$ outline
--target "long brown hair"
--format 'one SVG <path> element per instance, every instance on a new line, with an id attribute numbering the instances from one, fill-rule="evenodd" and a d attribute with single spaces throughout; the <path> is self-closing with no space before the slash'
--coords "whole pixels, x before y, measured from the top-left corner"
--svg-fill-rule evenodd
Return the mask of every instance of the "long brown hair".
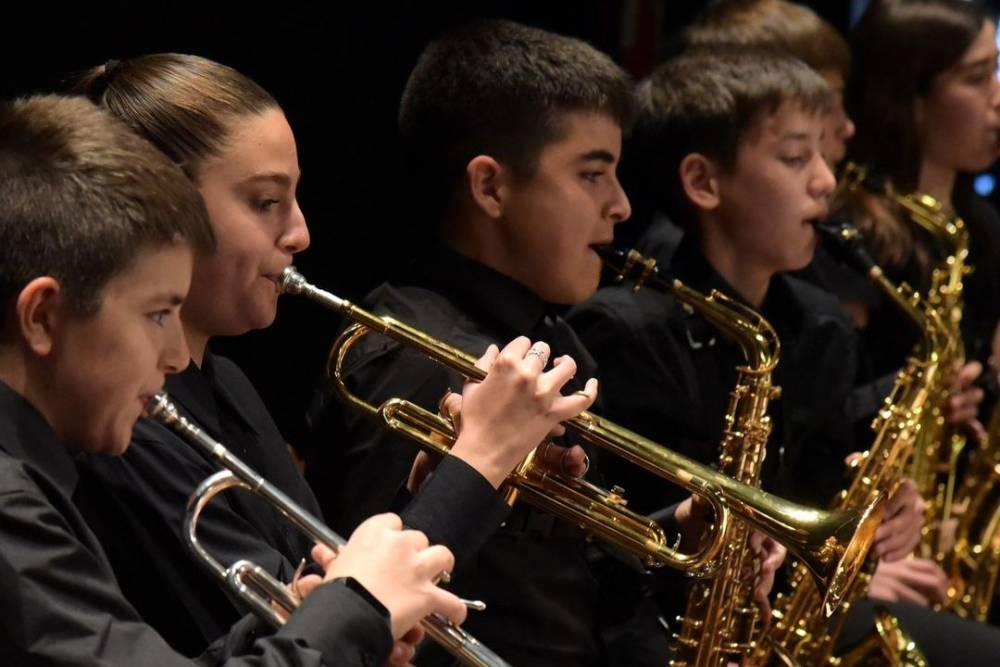
<path id="1" fill-rule="evenodd" d="M 923 156 L 915 123 L 915 101 L 931 92 L 935 78 L 959 61 L 990 17 L 980 5 L 964 0 L 874 0 L 852 33 L 851 46 L 855 65 L 845 90 L 846 106 L 856 125 L 856 134 L 849 147 L 848 158 L 867 167 L 889 181 L 900 192 L 907 193 L 916 190 Z M 899 268 L 912 261 L 921 273 L 925 273 L 930 262 L 929 250 L 916 241 L 903 213 L 884 197 L 861 193 L 844 202 L 854 211 L 858 223 L 870 240 L 879 262 L 890 268 Z"/>

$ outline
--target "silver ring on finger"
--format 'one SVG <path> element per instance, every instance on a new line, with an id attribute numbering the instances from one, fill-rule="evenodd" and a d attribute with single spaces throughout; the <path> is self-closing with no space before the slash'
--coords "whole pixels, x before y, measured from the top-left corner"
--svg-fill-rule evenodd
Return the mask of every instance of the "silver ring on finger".
<path id="1" fill-rule="evenodd" d="M 547 352 L 540 348 L 532 346 L 525 355 L 525 359 L 530 356 L 534 356 L 538 358 L 543 365 L 547 362 L 548 354 Z"/>

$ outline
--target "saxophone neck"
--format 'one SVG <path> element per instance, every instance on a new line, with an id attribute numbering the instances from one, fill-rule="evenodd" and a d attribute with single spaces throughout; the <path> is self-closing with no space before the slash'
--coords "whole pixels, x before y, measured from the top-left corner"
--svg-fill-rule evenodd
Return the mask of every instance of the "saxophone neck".
<path id="1" fill-rule="evenodd" d="M 641 254 L 637 250 L 622 251 L 609 246 L 600 246 L 595 248 L 607 268 L 614 274 L 616 282 L 632 282 L 634 292 L 646 288 L 673 295 L 680 302 L 703 317 L 720 330 L 741 348 L 749 370 L 769 373 L 778 362 L 780 346 L 776 332 L 763 316 L 748 306 L 738 302 L 715 290 L 706 295 L 665 274 L 654 259 Z"/>

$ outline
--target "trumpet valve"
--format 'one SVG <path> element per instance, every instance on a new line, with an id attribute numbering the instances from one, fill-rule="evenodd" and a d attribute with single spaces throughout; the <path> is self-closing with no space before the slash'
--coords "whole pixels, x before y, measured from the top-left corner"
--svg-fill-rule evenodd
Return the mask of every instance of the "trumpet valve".
<path id="1" fill-rule="evenodd" d="M 625 507 L 628 501 L 625 497 L 625 489 L 615 484 L 605 495 L 604 499 L 607 504 L 616 507 Z"/>

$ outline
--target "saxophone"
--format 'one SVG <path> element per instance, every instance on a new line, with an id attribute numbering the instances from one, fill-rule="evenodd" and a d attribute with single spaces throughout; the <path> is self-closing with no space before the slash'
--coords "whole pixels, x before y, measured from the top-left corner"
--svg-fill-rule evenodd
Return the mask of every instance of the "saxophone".
<path id="1" fill-rule="evenodd" d="M 905 467 L 912 453 L 941 370 L 940 358 L 951 340 L 936 310 L 923 307 L 919 296 L 906 286 L 894 286 L 856 242 L 858 232 L 848 225 L 821 227 L 820 231 L 834 234 L 834 248 L 843 250 L 849 263 L 860 269 L 902 310 L 921 333 L 920 341 L 896 377 L 894 385 L 872 425 L 876 435 L 870 448 L 850 464 L 853 475 L 852 484 L 834 500 L 834 506 L 840 508 L 859 506 L 884 489 L 894 490 L 904 476 Z M 819 594 L 802 567 L 796 562 L 789 578 L 789 593 L 777 595 L 772 613 L 771 624 L 764 630 L 747 662 L 752 665 L 860 665 L 875 651 L 891 664 L 921 665 L 924 661 L 919 651 L 901 632 L 893 619 L 881 617 L 876 629 L 881 632 L 871 641 L 842 657 L 834 656 L 833 651 L 847 616 L 856 602 L 865 595 L 877 562 L 871 557 L 845 596 L 843 604 L 831 619 L 820 613 Z M 909 652 L 896 652 L 899 646 L 909 647 Z"/>
<path id="2" fill-rule="evenodd" d="M 945 423 L 944 409 L 951 392 L 950 376 L 965 364 L 965 352 L 961 329 L 963 306 L 963 279 L 971 270 L 967 263 L 969 236 L 962 219 L 945 213 L 940 203 L 928 195 L 916 194 L 900 195 L 887 186 L 887 192 L 915 225 L 931 234 L 941 248 L 945 259 L 933 269 L 927 297 L 928 304 L 937 311 L 952 340 L 946 356 L 940 360 L 945 375 L 937 385 L 931 409 L 925 413 L 925 422 L 911 463 L 910 474 L 927 505 L 923 535 L 919 550 L 921 555 L 934 560 L 948 572 L 950 565 L 951 542 L 944 532 L 951 523 L 956 491 L 959 460 L 967 445 L 965 434 Z"/>
<path id="3" fill-rule="evenodd" d="M 984 441 L 966 452 L 967 442 L 963 434 L 945 424 L 943 408 L 950 395 L 950 382 L 940 382 L 932 411 L 928 411 L 910 471 L 922 496 L 928 500 L 924 531 L 920 548 L 921 554 L 936 561 L 949 577 L 948 601 L 942 606 L 960 616 L 982 621 L 987 618 L 1000 571 L 1000 491 L 994 492 L 994 482 L 1000 481 L 1000 410 L 993 415 Z M 918 194 L 899 195 L 887 184 L 880 188 L 903 209 L 912 223 L 931 234 L 945 259 L 932 271 L 928 303 L 937 310 L 952 339 L 951 352 L 941 363 L 947 373 L 959 368 L 965 363 L 965 350 L 960 326 L 963 308 L 963 280 L 972 270 L 968 263 L 969 235 L 963 220 L 944 211 L 940 203 L 928 195 Z M 965 472 L 958 482 L 959 458 L 967 452 Z M 865 180 L 864 170 L 853 165 L 855 180 Z M 954 524 L 953 538 L 948 535 L 949 524 Z"/>
<path id="4" fill-rule="evenodd" d="M 956 494 L 955 513 L 957 520 L 954 547 L 945 560 L 950 581 L 948 607 L 959 616 L 984 622 L 988 617 L 1000 571 L 1000 451 L 996 450 L 1000 438 L 1000 410 L 995 409 L 987 431 L 989 437 L 971 452 L 959 490 Z"/>
<path id="5" fill-rule="evenodd" d="M 707 296 L 676 281 L 669 283 L 658 276 L 655 261 L 631 250 L 624 267 L 617 272 L 618 282 L 637 269 L 639 274 L 634 283 L 635 290 L 647 285 L 672 294 L 681 303 L 709 321 L 740 347 L 746 364 L 737 367 L 738 378 L 728 404 L 720 447 L 719 472 L 748 485 L 759 486 L 760 471 L 772 425 L 766 407 L 781 391 L 771 383 L 771 374 L 778 362 L 780 347 L 776 332 L 760 314 L 714 290 Z M 747 560 L 750 528 L 744 521 L 732 521 L 725 532 L 720 569 L 711 577 L 693 582 L 681 627 L 676 636 L 674 656 L 670 664 L 675 667 L 721 667 L 731 660 L 738 660 L 751 650 L 758 620 L 758 608 L 752 603 L 753 581 L 743 581 L 742 573 Z"/>

